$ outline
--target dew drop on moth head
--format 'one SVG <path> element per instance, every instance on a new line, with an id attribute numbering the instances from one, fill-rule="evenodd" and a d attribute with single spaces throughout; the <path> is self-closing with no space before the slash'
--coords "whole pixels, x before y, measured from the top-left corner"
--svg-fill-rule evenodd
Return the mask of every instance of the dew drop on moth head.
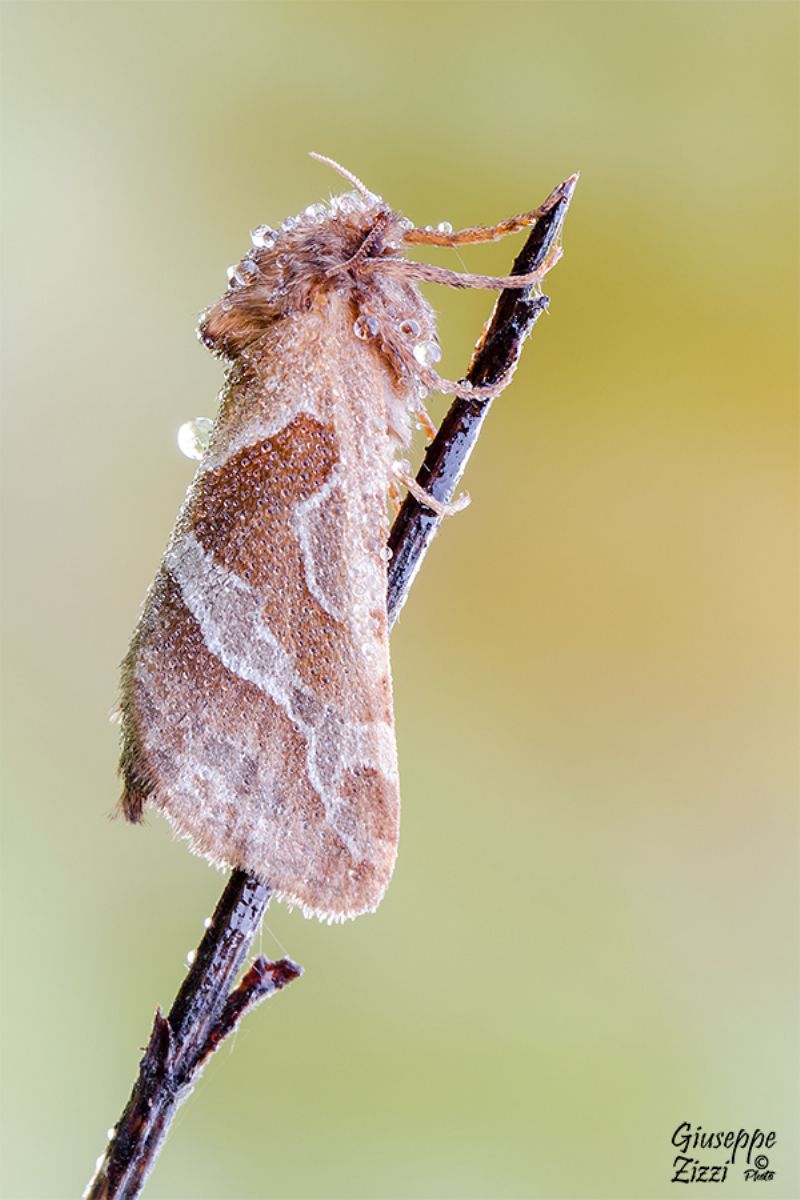
<path id="1" fill-rule="evenodd" d="M 434 374 L 439 347 L 433 310 L 416 285 L 425 279 L 455 286 L 525 286 L 542 276 L 490 277 L 463 275 L 406 259 L 406 244 L 454 245 L 495 238 L 533 223 L 544 208 L 488 228 L 420 230 L 338 166 L 354 189 L 287 219 L 278 230 L 259 225 L 243 260 L 229 269 L 228 289 L 201 317 L 197 335 L 228 364 L 218 416 L 199 444 L 202 455 L 122 667 L 122 813 L 137 823 L 147 802 L 161 810 L 194 851 L 221 866 L 240 868 L 268 882 L 278 898 L 326 920 L 340 920 L 376 909 L 390 880 L 398 848 L 399 797 L 386 612 L 387 490 L 396 485 L 395 457 L 410 439 L 411 417 L 428 422 L 422 400 L 429 390 L 458 391 Z"/>

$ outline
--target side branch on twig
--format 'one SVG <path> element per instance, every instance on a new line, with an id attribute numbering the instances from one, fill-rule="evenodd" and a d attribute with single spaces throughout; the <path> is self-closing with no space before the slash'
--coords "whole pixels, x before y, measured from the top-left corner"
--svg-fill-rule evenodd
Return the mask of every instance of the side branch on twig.
<path id="1" fill-rule="evenodd" d="M 251 1008 L 301 975 L 303 969 L 286 958 L 274 963 L 258 956 L 238 985 L 234 985 L 271 898 L 271 889 L 262 880 L 234 869 L 167 1018 L 158 1010 L 133 1091 L 85 1193 L 85 1200 L 131 1200 L 139 1194 L 152 1167 L 178 1105 L 189 1095 L 205 1062 Z M 528 334 L 549 302 L 546 296 L 534 297 L 531 288 L 503 290 L 472 360 L 466 379 L 475 389 L 495 386 L 513 372 Z M 450 503 L 491 404 L 491 398 L 456 398 L 428 449 L 416 480 L 420 488 L 444 504 Z M 389 627 L 393 625 L 441 518 L 409 493 L 390 531 L 387 600 Z M 511 271 L 516 275 L 534 274 L 543 266 L 555 243 L 578 178 L 573 176 L 557 189 L 560 198 L 537 221 Z"/>

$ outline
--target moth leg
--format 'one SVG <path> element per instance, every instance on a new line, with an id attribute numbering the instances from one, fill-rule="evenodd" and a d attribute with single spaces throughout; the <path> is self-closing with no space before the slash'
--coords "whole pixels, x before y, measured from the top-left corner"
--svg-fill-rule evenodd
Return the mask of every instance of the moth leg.
<path id="1" fill-rule="evenodd" d="M 464 399 L 472 399 L 478 401 L 491 401 L 501 394 L 511 381 L 517 364 L 513 362 L 503 375 L 492 384 L 480 385 L 473 385 L 467 378 L 456 381 L 446 379 L 438 374 L 435 370 L 428 368 L 422 377 L 425 384 L 431 391 Z M 547 297 L 543 297 L 541 301 L 542 307 L 546 309 Z"/>
<path id="2" fill-rule="evenodd" d="M 402 505 L 403 496 L 400 481 L 394 477 L 389 480 L 387 494 L 394 518 L 398 514 Z"/>
<path id="3" fill-rule="evenodd" d="M 497 290 L 537 287 L 548 270 L 552 268 L 562 255 L 561 247 L 554 244 L 553 250 L 539 269 L 527 274 L 499 276 L 491 276 L 455 271 L 430 264 L 416 262 L 404 259 L 368 259 L 360 264 L 362 270 L 379 270 L 415 281 L 436 283 L 456 288 L 477 288 Z"/>
<path id="4" fill-rule="evenodd" d="M 436 428 L 431 420 L 423 401 L 419 399 L 411 410 L 412 415 L 416 417 L 425 434 L 427 441 L 431 442 L 434 438 L 436 434 Z"/>
<path id="5" fill-rule="evenodd" d="M 428 379 L 431 389 L 441 394 L 455 396 L 462 399 L 474 399 L 482 401 L 492 400 L 502 392 L 510 382 L 514 371 L 510 370 L 494 384 L 474 387 L 468 380 L 451 381 L 431 371 Z"/>
<path id="6" fill-rule="evenodd" d="M 542 205 L 530 212 L 511 217 L 491 226 L 474 226 L 455 231 L 426 229 L 415 227 L 407 231 L 404 236 L 404 241 L 411 244 L 421 244 L 450 247 L 495 241 L 535 224 L 537 220 L 551 210 L 565 195 L 569 195 L 577 180 L 577 175 L 573 175 L 557 187 Z"/>
<path id="7" fill-rule="evenodd" d="M 563 247 L 561 243 L 561 231 L 559 230 L 556 239 L 551 246 L 545 258 L 541 268 L 542 276 L 546 275 L 560 260 L 563 255 Z"/>
<path id="8" fill-rule="evenodd" d="M 408 491 L 412 495 L 423 505 L 440 517 L 446 517 L 454 515 L 468 506 L 471 499 L 467 493 L 463 493 L 453 501 L 449 503 L 440 501 L 418 484 L 412 472 L 410 463 L 406 460 L 399 460 L 392 464 L 392 472 Z"/>

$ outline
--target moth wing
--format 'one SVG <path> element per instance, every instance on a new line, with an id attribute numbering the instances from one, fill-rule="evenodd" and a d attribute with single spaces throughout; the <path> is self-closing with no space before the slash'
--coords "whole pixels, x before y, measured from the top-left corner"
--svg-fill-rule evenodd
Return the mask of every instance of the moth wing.
<path id="1" fill-rule="evenodd" d="M 391 877 L 397 849 L 399 802 L 386 617 L 385 489 L 391 450 L 379 398 L 385 382 L 376 360 L 364 354 L 345 369 L 319 370 L 293 389 L 309 348 L 283 330 L 278 354 L 268 345 L 232 375 L 208 455 L 194 480 L 124 664 L 122 685 L 124 813 L 138 821 L 145 801 L 157 805 L 194 850 L 219 865 L 240 867 L 268 881 L 278 897 L 324 919 L 343 919 L 376 908 Z M 280 377 L 264 364 L 281 361 Z"/>

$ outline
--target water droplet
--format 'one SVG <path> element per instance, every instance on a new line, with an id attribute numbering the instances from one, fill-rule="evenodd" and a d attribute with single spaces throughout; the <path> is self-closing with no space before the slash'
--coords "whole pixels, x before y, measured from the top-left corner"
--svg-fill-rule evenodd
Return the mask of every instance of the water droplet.
<path id="1" fill-rule="evenodd" d="M 258 272 L 258 266 L 252 259 L 246 258 L 234 268 L 231 275 L 231 268 L 228 268 L 229 274 L 229 287 L 232 288 L 246 286 L 253 282 Z"/>
<path id="2" fill-rule="evenodd" d="M 358 317 L 354 323 L 353 330 L 355 336 L 362 340 L 366 340 L 373 337 L 377 334 L 379 327 L 378 319 L 373 316 L 364 314 Z"/>
<path id="3" fill-rule="evenodd" d="M 468 391 L 473 391 L 473 384 L 468 380 L 465 379 L 460 382 L 460 386 L 463 390 Z"/>
<path id="4" fill-rule="evenodd" d="M 186 956 L 186 960 L 187 964 L 191 966 L 194 962 L 196 958 L 197 953 L 196 949 L 191 949 Z"/>
<path id="5" fill-rule="evenodd" d="M 213 421 L 205 417 L 198 417 L 184 423 L 179 429 L 177 435 L 177 442 L 180 450 L 186 457 L 199 461 L 203 456 L 209 445 Z"/>
<path id="6" fill-rule="evenodd" d="M 233 279 L 237 271 L 238 264 L 232 264 L 226 268 L 226 274 L 229 284 Z"/>
<path id="7" fill-rule="evenodd" d="M 363 207 L 362 199 L 359 193 L 353 192 L 343 194 L 338 199 L 338 205 L 339 211 L 346 214 L 358 211 Z"/>
<path id="8" fill-rule="evenodd" d="M 107 1131 L 107 1140 L 110 1142 L 116 1133 L 116 1127 L 110 1127 Z"/>
<path id="9" fill-rule="evenodd" d="M 431 340 L 419 342 L 414 348 L 413 354 L 419 363 L 425 366 L 430 366 L 441 360 L 441 350 L 437 343 Z"/>
<path id="10" fill-rule="evenodd" d="M 259 248 L 270 246 L 277 240 L 279 235 L 273 228 L 266 224 L 260 225 L 251 232 L 251 240 L 254 247 Z"/>
<path id="11" fill-rule="evenodd" d="M 209 929 L 212 923 L 212 918 L 209 916 L 205 918 L 203 924 L 205 929 Z"/>
<path id="12" fill-rule="evenodd" d="M 421 329 L 419 322 L 414 319 L 409 319 L 401 322 L 400 327 L 401 332 L 415 338 L 420 335 Z"/>
<path id="13" fill-rule="evenodd" d="M 326 206 L 322 203 L 318 203 L 307 206 L 304 215 L 311 220 L 315 222 L 319 222 L 325 219 L 328 215 Z"/>
<path id="14" fill-rule="evenodd" d="M 384 557 L 387 562 L 391 561 L 393 557 L 393 550 L 387 546 L 384 550 Z"/>
<path id="15" fill-rule="evenodd" d="M 453 227 L 451 223 L 447 221 L 442 221 L 436 226 L 436 231 L 440 233 L 447 234 L 452 233 Z"/>

